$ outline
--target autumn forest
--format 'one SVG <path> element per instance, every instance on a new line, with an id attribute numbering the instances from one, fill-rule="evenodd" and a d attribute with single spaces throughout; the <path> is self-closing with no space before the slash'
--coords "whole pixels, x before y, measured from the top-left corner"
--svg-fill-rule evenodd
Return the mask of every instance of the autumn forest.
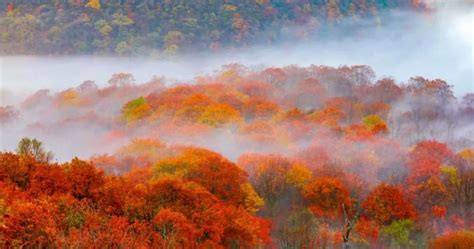
<path id="1" fill-rule="evenodd" d="M 473 249 L 474 243 L 474 91 L 455 91 L 464 82 L 449 82 L 445 79 L 414 75 L 406 80 L 381 74 L 371 65 L 341 63 L 337 66 L 310 64 L 275 66 L 270 60 L 266 65 L 224 63 L 214 70 L 194 75 L 188 79 L 172 79 L 161 74 L 143 82 L 139 76 L 125 71 L 115 72 L 104 82 L 91 78 L 76 84 L 72 81 L 60 86 L 41 89 L 31 82 L 32 90 L 25 94 L 2 80 L 0 110 L 0 248 L 280 248 L 284 249 L 315 248 L 391 248 Z M 422 1 L 345 0 L 335 1 L 173 1 L 71 1 L 1 1 L 0 34 L 2 55 L 80 55 L 129 57 L 146 55 L 171 63 L 184 54 L 196 50 L 217 54 L 224 50 L 237 53 L 263 40 L 268 46 L 283 39 L 295 41 L 313 35 L 324 35 L 338 25 L 357 27 L 363 19 L 384 23 L 384 11 L 408 11 L 429 15 L 436 8 Z M 305 24 L 304 32 L 294 27 Z"/>

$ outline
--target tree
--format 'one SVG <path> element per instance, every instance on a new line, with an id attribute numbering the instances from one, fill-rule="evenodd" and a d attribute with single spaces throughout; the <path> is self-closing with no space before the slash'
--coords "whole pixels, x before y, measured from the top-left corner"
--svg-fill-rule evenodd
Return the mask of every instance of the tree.
<path id="1" fill-rule="evenodd" d="M 23 189 L 27 188 L 30 182 L 30 177 L 32 172 L 37 165 L 37 162 L 33 158 L 29 157 L 21 157 L 15 154 L 11 153 L 0 153 L 0 178 L 1 182 L 9 183 L 10 182 L 14 184 Z"/>
<path id="2" fill-rule="evenodd" d="M 266 119 L 270 118 L 276 114 L 277 114 L 279 110 L 279 107 L 276 103 L 268 101 L 264 99 L 260 98 L 249 98 L 244 104 L 243 108 L 242 113 L 247 120 L 260 119 Z"/>
<path id="3" fill-rule="evenodd" d="M 429 247 L 431 249 L 443 249 L 447 248 L 466 249 L 470 249 L 474 247 L 474 233 L 471 231 L 464 231 L 460 230 L 462 231 L 457 231 L 449 233 L 445 235 L 440 236 L 431 241 L 430 240 Z"/>
<path id="4" fill-rule="evenodd" d="M 436 176 L 432 176 L 423 182 L 418 184 L 409 186 L 409 191 L 413 198 L 413 202 L 418 209 L 425 212 L 429 214 L 433 206 L 437 205 L 441 205 L 445 206 L 451 204 L 452 200 L 452 197 L 448 190 L 440 178 Z"/>
<path id="5" fill-rule="evenodd" d="M 158 213 L 153 219 L 152 222 L 155 230 L 160 234 L 161 240 L 158 242 L 162 248 L 196 248 L 196 236 L 197 232 L 195 227 L 188 220 L 184 215 L 178 212 L 175 212 L 170 209 L 162 208 Z"/>
<path id="6" fill-rule="evenodd" d="M 219 208 L 222 210 L 224 217 L 228 217 L 227 221 L 225 224 L 222 240 L 222 245 L 226 248 L 250 248 L 263 247 L 270 244 L 270 239 L 269 235 L 270 229 L 270 222 L 261 218 L 253 216 L 243 209 L 232 206 L 223 206 Z"/>
<path id="7" fill-rule="evenodd" d="M 402 192 L 398 187 L 392 186 L 385 184 L 380 184 L 368 195 L 366 199 L 362 204 L 362 206 L 368 215 L 382 225 L 387 225 L 391 224 L 394 220 L 409 219 L 414 219 L 416 216 L 415 208 L 405 197 Z"/>
<path id="8" fill-rule="evenodd" d="M 168 176 L 176 176 L 199 183 L 211 193 L 226 202 L 232 203 L 237 205 L 246 198 L 242 191 L 246 188 L 241 186 L 246 183 L 246 173 L 236 165 L 223 157 L 217 153 L 208 150 L 195 148 L 189 148 L 184 150 L 181 154 L 173 158 L 168 158 L 160 161 L 154 166 L 155 174 L 158 178 Z M 253 194 L 248 189 L 246 194 Z"/>
<path id="9" fill-rule="evenodd" d="M 118 43 L 115 49 L 116 54 L 121 56 L 124 55 L 129 55 L 131 52 L 131 48 L 127 42 L 123 41 L 119 43 Z"/>
<path id="10" fill-rule="evenodd" d="M 236 109 L 229 105 L 225 104 L 213 104 L 206 107 L 206 108 L 198 120 L 201 123 L 209 125 L 215 127 L 219 127 L 225 124 L 232 123 L 238 123 L 241 119 L 241 115 Z"/>
<path id="11" fill-rule="evenodd" d="M 341 15 L 341 13 L 338 6 L 337 0 L 329 0 L 327 4 L 327 16 L 329 21 L 335 21 L 339 19 Z"/>
<path id="12" fill-rule="evenodd" d="M 145 166 L 150 166 L 162 159 L 170 154 L 170 149 L 163 143 L 160 140 L 152 138 L 136 138 L 138 139 L 133 139 L 130 143 L 120 148 L 114 155 L 123 165 L 124 169 L 130 169 L 134 166 L 144 167 Z"/>
<path id="13" fill-rule="evenodd" d="M 234 38 L 237 42 L 241 42 L 245 37 L 248 31 L 249 27 L 248 22 L 244 19 L 240 13 L 234 13 L 233 16 L 231 25 L 235 33 Z"/>
<path id="14" fill-rule="evenodd" d="M 401 220 L 394 220 L 390 225 L 386 226 L 381 229 L 381 233 L 382 237 L 388 240 L 392 246 L 397 247 L 407 247 L 413 244 L 414 242 L 411 238 L 414 232 L 414 222 L 409 219 L 403 219 Z"/>
<path id="15" fill-rule="evenodd" d="M 457 167 L 445 165 L 441 165 L 441 171 L 442 177 L 441 177 L 446 188 L 450 193 L 450 194 L 453 198 L 454 203 L 459 204 L 461 204 L 463 198 L 462 197 L 463 188 L 462 184 L 464 179 L 461 178 L 459 173 L 459 169 Z"/>
<path id="16" fill-rule="evenodd" d="M 306 209 L 296 210 L 291 212 L 281 226 L 278 231 L 280 240 L 281 240 L 280 245 L 285 248 L 316 248 L 316 239 L 319 229 L 320 224 L 315 215 L 309 209 L 305 208 Z"/>
<path id="17" fill-rule="evenodd" d="M 16 151 L 18 155 L 23 156 L 28 156 L 33 158 L 39 162 L 44 163 L 48 163 L 53 157 L 53 153 L 49 151 L 45 152 L 41 142 L 38 140 L 25 137 L 21 139 L 19 143 Z"/>
<path id="18" fill-rule="evenodd" d="M 243 196 L 243 200 L 241 201 L 246 210 L 251 213 L 255 213 L 260 210 L 259 209 L 265 205 L 264 199 L 259 196 L 253 187 L 250 183 L 245 183 L 240 185 L 240 188 Z"/>
<path id="19" fill-rule="evenodd" d="M 73 89 L 69 89 L 67 90 L 62 92 L 57 96 L 56 103 L 60 106 L 68 106 L 72 107 L 79 106 L 83 105 L 85 102 L 81 97 L 77 91 Z"/>
<path id="20" fill-rule="evenodd" d="M 377 115 L 369 115 L 365 117 L 364 117 L 362 121 L 365 128 L 369 130 L 375 134 L 382 133 L 386 133 L 388 132 L 388 128 L 384 120 Z"/>
<path id="21" fill-rule="evenodd" d="M 13 13 L 14 9 L 15 8 L 13 3 L 9 2 L 7 5 L 7 14 L 11 15 Z"/>
<path id="22" fill-rule="evenodd" d="M 71 246 L 73 245 L 78 247 L 89 248 L 97 247 L 102 248 L 115 248 L 119 247 L 134 248 L 146 248 L 153 247 L 154 243 L 158 244 L 159 235 L 154 231 L 150 224 L 134 221 L 136 222 L 129 222 L 126 218 L 113 216 L 110 218 L 102 217 L 96 213 L 90 212 L 86 214 L 85 222 L 81 227 L 72 229 L 66 236 L 65 243 L 66 246 Z"/>
<path id="23" fill-rule="evenodd" d="M 440 79 L 430 80 L 426 79 L 422 77 L 414 77 L 409 80 L 408 91 L 412 92 L 418 95 L 423 95 L 427 97 L 434 98 L 432 99 L 438 101 L 445 106 L 451 100 L 455 99 L 454 95 L 452 91 L 452 86 L 447 84 L 446 82 Z"/>
<path id="24" fill-rule="evenodd" d="M 135 81 L 135 80 L 132 74 L 128 73 L 114 73 L 111 78 L 111 79 L 108 80 L 108 83 L 113 86 L 119 87 L 128 86 L 132 85 Z"/>
<path id="25" fill-rule="evenodd" d="M 278 207 L 278 203 L 287 192 L 288 191 L 287 174 L 291 166 L 291 162 L 287 159 L 283 157 L 274 155 L 261 155 L 254 154 L 242 156 L 239 160 L 239 165 L 249 172 L 251 182 L 260 196 L 264 198 L 271 215 L 275 214 Z"/>
<path id="26" fill-rule="evenodd" d="M 393 79 L 389 78 L 384 78 L 379 80 L 378 80 L 372 88 L 372 92 L 373 91 L 375 96 L 378 101 L 382 101 L 386 103 L 392 103 L 399 99 L 402 95 L 403 94 L 403 90 L 397 85 Z"/>
<path id="27" fill-rule="evenodd" d="M 326 88 L 324 87 L 318 79 L 314 78 L 308 78 L 300 82 L 299 82 L 295 90 L 291 93 L 289 93 L 285 99 L 285 104 L 289 106 L 294 106 L 303 110 L 309 110 L 317 108 L 320 108 L 328 96 Z"/>
<path id="28" fill-rule="evenodd" d="M 87 4 L 84 6 L 98 10 L 100 10 L 101 7 L 100 0 L 89 0 Z"/>
<path id="29" fill-rule="evenodd" d="M 340 179 L 332 177 L 317 177 L 308 184 L 303 188 L 303 196 L 308 203 L 311 210 L 316 216 L 320 216 L 324 217 L 333 218 L 339 217 L 343 213 L 340 206 L 344 204 L 345 208 L 350 209 L 352 206 L 351 199 L 349 195 L 349 191 Z"/>
<path id="30" fill-rule="evenodd" d="M 450 183 L 447 188 L 451 191 L 454 201 L 457 206 L 460 206 L 461 212 L 465 214 L 466 219 L 472 218 L 472 208 L 474 204 L 474 149 L 465 149 L 458 153 L 457 157 L 459 161 L 456 165 L 456 172 L 451 171 L 449 178 Z"/>
<path id="31" fill-rule="evenodd" d="M 260 77 L 266 82 L 270 83 L 272 85 L 279 86 L 283 85 L 287 78 L 287 76 L 283 69 L 279 68 L 267 68 L 260 73 Z"/>
<path id="32" fill-rule="evenodd" d="M 141 206 L 138 206 L 132 211 L 137 212 L 136 216 L 141 217 L 146 220 L 152 220 L 161 208 L 169 208 L 184 215 L 196 228 L 196 240 L 201 245 L 205 245 L 208 243 L 218 245 L 222 238 L 225 226 L 226 217 L 222 215 L 220 203 L 222 202 L 199 184 L 192 182 L 187 182 L 180 179 L 174 179 L 166 177 L 156 181 L 147 189 Z"/>
<path id="33" fill-rule="evenodd" d="M 464 97 L 463 95 L 462 103 L 463 111 L 468 114 L 470 114 L 471 118 L 474 113 L 474 93 L 467 93 Z"/>
<path id="34" fill-rule="evenodd" d="M 109 35 L 113 30 L 113 29 L 106 20 L 102 19 L 98 21 L 95 24 L 96 29 L 105 37 L 107 38 Z"/>
<path id="35" fill-rule="evenodd" d="M 41 194 L 51 195 L 60 193 L 64 194 L 70 192 L 70 182 L 67 180 L 66 175 L 62 167 L 58 165 L 38 165 L 35 169 L 31 174 L 30 179 L 29 191 L 37 195 L 43 195 Z"/>
<path id="36" fill-rule="evenodd" d="M 163 38 L 165 53 L 169 55 L 173 55 L 177 53 L 179 50 L 181 45 L 184 41 L 185 36 L 184 35 L 184 34 L 179 31 L 169 31 Z"/>
<path id="37" fill-rule="evenodd" d="M 287 182 L 291 185 L 301 188 L 305 186 L 311 179 L 312 178 L 312 174 L 311 170 L 304 165 L 300 164 L 295 164 L 288 170 L 287 175 Z"/>
<path id="38" fill-rule="evenodd" d="M 350 240 L 350 235 L 352 230 L 357 223 L 360 213 L 361 209 L 357 209 L 353 217 L 349 217 L 348 213 L 344 204 L 342 204 L 343 213 L 344 217 L 344 222 L 342 234 L 343 243 L 343 247 L 344 249 L 348 249 L 350 248 L 349 244 Z"/>
<path id="39" fill-rule="evenodd" d="M 415 148 L 410 152 L 409 156 L 408 167 L 411 171 L 408 181 L 416 183 L 425 181 L 432 176 L 439 176 L 441 164 L 448 164 L 454 155 L 453 154 L 446 144 L 441 143 L 435 140 L 428 140 L 426 141 L 422 141 L 416 144 Z"/>
<path id="40" fill-rule="evenodd" d="M 66 172 L 68 182 L 71 184 L 71 194 L 76 198 L 80 200 L 83 199 L 88 199 L 92 201 L 97 201 L 99 196 L 100 190 L 104 184 L 104 179 L 103 172 L 98 170 L 90 163 L 81 160 L 75 157 L 71 162 L 64 165 Z"/>
<path id="41" fill-rule="evenodd" d="M 206 95 L 200 94 L 195 94 L 190 96 L 183 100 L 182 105 L 176 112 L 175 117 L 179 123 L 189 124 L 193 124 L 197 123 L 200 117 L 206 109 L 207 106 L 213 103 L 212 99 Z"/>
<path id="42" fill-rule="evenodd" d="M 375 221 L 370 219 L 364 215 L 362 213 L 362 215 L 358 220 L 354 228 L 357 236 L 358 236 L 358 238 L 368 242 L 370 245 L 370 243 L 374 243 L 375 244 L 379 237 L 380 231 L 380 225 Z"/>
<path id="43" fill-rule="evenodd" d="M 59 227 L 55 220 L 58 219 L 55 206 L 48 202 L 31 201 L 23 200 L 18 200 L 11 204 L 10 204 L 7 212 L 0 221 L 0 246 L 7 248 L 17 247 L 19 245 L 30 248 L 35 247 L 42 248 L 55 247 L 58 237 Z"/>
<path id="44" fill-rule="evenodd" d="M 123 28 L 134 24 L 134 21 L 129 16 L 125 15 L 120 12 L 118 12 L 113 15 L 112 25 L 117 26 L 121 29 L 123 30 Z"/>
<path id="45" fill-rule="evenodd" d="M 355 65 L 350 67 L 350 76 L 349 76 L 354 82 L 355 86 L 363 86 L 370 85 L 372 84 L 374 79 L 375 79 L 375 73 L 371 67 L 370 66 L 362 65 Z"/>
<path id="46" fill-rule="evenodd" d="M 144 97 L 139 97 L 139 98 L 132 100 L 125 104 L 123 108 L 122 109 L 122 113 L 124 118 L 127 122 L 127 124 L 131 124 L 145 117 L 150 114 L 152 109 L 150 105 L 149 105 Z"/>

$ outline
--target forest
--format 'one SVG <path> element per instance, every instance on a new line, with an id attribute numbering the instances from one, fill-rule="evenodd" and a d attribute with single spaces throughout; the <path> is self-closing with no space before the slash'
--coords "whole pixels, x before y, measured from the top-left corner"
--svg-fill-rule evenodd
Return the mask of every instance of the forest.
<path id="1" fill-rule="evenodd" d="M 117 55 L 123 56 L 151 54 L 155 57 L 164 57 L 200 50 L 219 52 L 222 48 L 233 48 L 246 47 L 256 43 L 271 44 L 287 39 L 300 40 L 311 36 L 327 33 L 338 23 L 343 23 L 349 27 L 369 21 L 381 25 L 388 17 L 382 13 L 408 9 L 422 12 L 430 10 L 421 0 L 304 0 L 279 1 L 259 0 L 232 1 L 220 0 L 163 0 L 132 1 L 118 0 L 111 1 L 97 0 L 54 0 L 16 1 L 0 0 L 0 5 L 3 13 L 0 17 L 0 53 L 12 55 L 25 54 L 60 55 L 74 54 Z"/>
<path id="2" fill-rule="evenodd" d="M 95 154 L 88 158 L 73 158 L 63 162 L 54 161 L 54 152 L 47 151 L 48 144 L 33 138 L 22 138 L 16 151 L 0 153 L 0 244 L 7 248 L 311 248 L 472 248 L 474 241 L 473 203 L 474 199 L 474 141 L 470 135 L 474 118 L 474 94 L 469 93 L 459 99 L 453 95 L 451 86 L 441 79 L 412 78 L 406 82 L 396 82 L 390 78 L 377 78 L 371 67 L 362 65 L 334 67 L 321 66 L 251 69 L 239 64 L 230 64 L 214 74 L 197 77 L 193 82 L 168 85 L 164 79 L 155 78 L 145 83 L 136 83 L 132 74 L 115 73 L 104 88 L 90 80 L 76 87 L 57 92 L 41 90 L 24 99 L 19 107 L 5 106 L 1 108 L 2 132 L 18 124 L 26 116 L 36 115 L 24 129 L 47 133 L 65 136 L 72 130 L 85 134 L 90 133 L 96 139 L 89 145 L 97 151 L 111 144 L 123 144 L 111 153 Z"/>
<path id="3" fill-rule="evenodd" d="M 0 248 L 195 249 L 243 248 L 256 249 L 474 249 L 474 76 L 472 67 L 474 2 L 467 0 L 184 0 L 0 0 Z"/>

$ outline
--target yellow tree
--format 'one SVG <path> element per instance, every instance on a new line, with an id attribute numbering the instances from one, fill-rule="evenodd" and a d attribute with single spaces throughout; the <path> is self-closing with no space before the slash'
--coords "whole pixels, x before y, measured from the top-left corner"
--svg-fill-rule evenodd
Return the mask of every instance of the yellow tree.
<path id="1" fill-rule="evenodd" d="M 205 124 L 215 127 L 221 126 L 227 123 L 238 122 L 242 119 L 240 113 L 236 109 L 231 106 L 227 104 L 210 104 L 205 110 L 199 118 L 199 122 Z"/>
<path id="2" fill-rule="evenodd" d="M 302 164 L 297 163 L 291 166 L 286 175 L 287 179 L 286 179 L 289 184 L 297 187 L 300 188 L 304 187 L 307 183 L 311 180 L 312 174 L 311 170 L 309 168 Z"/>
<path id="3" fill-rule="evenodd" d="M 93 9 L 100 10 L 101 7 L 100 0 L 89 0 L 89 1 L 86 5 L 86 7 L 95 8 Z"/>
<path id="4" fill-rule="evenodd" d="M 144 97 L 140 97 L 138 98 L 130 101 L 123 107 L 122 112 L 124 119 L 128 122 L 126 123 L 130 124 L 146 116 L 150 113 L 152 109 L 150 105 L 149 105 Z"/>

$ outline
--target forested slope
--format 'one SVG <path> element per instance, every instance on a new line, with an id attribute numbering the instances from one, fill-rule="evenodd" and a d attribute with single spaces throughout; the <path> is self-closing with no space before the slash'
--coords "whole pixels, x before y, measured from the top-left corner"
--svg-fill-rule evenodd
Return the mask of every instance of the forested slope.
<path id="1" fill-rule="evenodd" d="M 115 1 L 93 0 L 45 1 L 10 1 L 1 0 L 0 5 L 2 9 L 0 20 L 0 37 L 2 44 L 0 52 L 4 54 L 98 54 L 143 55 L 152 53 L 157 56 L 165 56 L 193 49 L 216 50 L 225 47 L 240 47 L 258 43 L 269 44 L 288 39 L 302 39 L 328 29 L 343 21 L 356 26 L 360 23 L 368 20 L 382 26 L 387 12 L 401 10 L 421 11 L 427 9 L 421 1 L 413 0 L 345 0 L 313 1 L 305 0 L 283 1 L 254 0 L 236 1 L 210 0 L 182 1 Z"/>

